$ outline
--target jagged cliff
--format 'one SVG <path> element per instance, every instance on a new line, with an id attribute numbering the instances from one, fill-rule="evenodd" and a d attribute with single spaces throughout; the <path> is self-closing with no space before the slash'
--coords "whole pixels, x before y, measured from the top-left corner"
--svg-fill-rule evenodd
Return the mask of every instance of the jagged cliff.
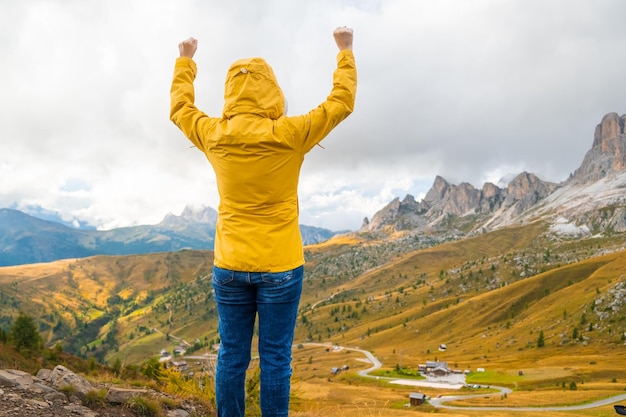
<path id="1" fill-rule="evenodd" d="M 600 124 L 598 124 L 595 130 L 593 146 L 587 153 L 581 165 L 575 172 L 569 180 L 574 183 L 585 184 L 597 181 L 613 174 L 624 171 L 626 164 L 626 136 L 624 132 L 624 128 L 626 120 L 626 115 L 619 116 L 617 113 L 610 113 L 604 116 Z"/>
<path id="2" fill-rule="evenodd" d="M 620 116 L 616 113 L 608 113 L 596 128 L 592 147 L 587 153 L 581 165 L 570 178 L 559 184 L 542 180 L 532 173 L 521 172 L 503 189 L 492 183 L 485 183 L 480 190 L 467 183 L 451 184 L 440 176 L 436 177 L 432 187 L 421 201 L 417 201 L 409 194 L 402 200 L 396 198 L 370 219 L 365 219 L 359 232 L 385 231 L 394 232 L 406 230 L 430 232 L 448 232 L 452 226 L 467 233 L 491 230 L 517 223 L 529 222 L 542 218 L 550 220 L 555 224 L 571 223 L 578 229 L 600 232 L 607 230 L 626 231 L 626 199 L 622 190 L 626 185 L 626 135 L 624 131 L 626 115 Z"/>

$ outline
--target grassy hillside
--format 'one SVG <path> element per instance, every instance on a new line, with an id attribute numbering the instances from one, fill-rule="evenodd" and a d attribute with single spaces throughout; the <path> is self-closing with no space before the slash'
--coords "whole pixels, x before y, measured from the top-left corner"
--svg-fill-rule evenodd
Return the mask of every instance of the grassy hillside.
<path id="1" fill-rule="evenodd" d="M 408 237 L 385 241 L 356 236 L 342 236 L 306 249 L 307 264 L 301 310 L 296 331 L 296 343 L 313 342 L 364 348 L 375 353 L 386 369 L 413 368 L 428 360 L 446 360 L 452 368 L 474 370 L 484 367 L 488 372 L 471 376 L 484 384 L 501 384 L 528 391 L 561 389 L 573 382 L 600 395 L 624 389 L 626 368 L 626 253 L 623 235 L 615 235 L 582 240 L 566 240 L 550 235 L 543 224 L 537 223 L 484 234 L 468 239 L 429 246 L 427 237 Z M 47 345 L 62 344 L 64 351 L 110 363 L 137 364 L 186 342 L 191 352 L 207 353 L 218 340 L 217 316 L 210 283 L 212 252 L 183 251 L 140 256 L 98 257 L 0 269 L 0 325 L 6 329 L 20 310 L 37 317 Z M 358 398 L 403 398 L 408 388 L 384 386 L 358 377 L 352 373 L 330 378 L 329 367 L 349 365 L 352 370 L 364 369 L 369 366 L 358 353 L 329 354 L 324 348 L 307 347 L 293 351 L 299 409 L 305 410 L 319 400 L 328 406 L 359 402 Z M 332 392 L 326 390 L 329 382 L 334 383 Z M 442 342 L 448 349 L 438 350 Z"/>
<path id="2" fill-rule="evenodd" d="M 427 359 L 453 355 L 455 362 L 473 361 L 459 366 L 480 366 L 474 358 L 485 358 L 479 362 L 513 360 L 535 346 L 540 332 L 544 332 L 545 347 L 535 354 L 547 356 L 563 346 L 572 346 L 575 351 L 586 345 L 593 345 L 605 353 L 624 343 L 624 306 L 618 287 L 624 291 L 626 252 L 621 251 L 602 256 L 597 255 L 622 244 L 621 239 L 611 238 L 577 242 L 551 242 L 547 240 L 541 224 L 528 227 L 504 230 L 405 254 L 397 259 L 328 290 L 335 297 L 302 313 L 297 335 L 316 341 L 329 341 L 368 348 L 395 364 L 400 358 L 392 353 L 403 350 L 404 362 L 416 364 Z M 449 349 L 443 354 L 437 351 L 439 343 L 446 343 Z M 577 328 L 577 339 L 572 339 L 573 330 Z"/>

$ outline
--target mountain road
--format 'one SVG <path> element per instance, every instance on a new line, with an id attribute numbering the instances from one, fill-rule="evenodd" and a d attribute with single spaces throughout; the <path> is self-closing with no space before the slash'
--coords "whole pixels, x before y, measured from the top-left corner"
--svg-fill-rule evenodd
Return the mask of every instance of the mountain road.
<path id="1" fill-rule="evenodd" d="M 489 387 L 498 390 L 496 393 L 443 396 L 438 398 L 433 398 L 429 399 L 429 403 L 436 408 L 457 409 L 483 411 L 505 410 L 516 411 L 536 412 L 541 411 L 569 411 L 589 409 L 613 404 L 620 401 L 626 401 L 626 394 L 621 394 L 591 402 L 582 404 L 563 406 L 521 407 L 479 407 L 446 405 L 445 403 L 478 397 L 510 395 L 513 391 L 509 388 L 494 386 Z M 372 364 L 372 366 L 357 373 L 363 377 L 389 380 L 389 383 L 413 386 L 426 386 L 436 388 L 458 389 L 465 385 L 459 381 L 454 382 L 428 381 L 397 378 L 381 377 L 369 375 L 369 373 L 377 369 L 381 368 L 382 364 L 372 353 L 366 350 L 357 348 L 353 348 L 321 343 L 304 343 L 304 345 L 326 347 L 337 351 L 346 350 L 354 351 L 362 353 Z"/>

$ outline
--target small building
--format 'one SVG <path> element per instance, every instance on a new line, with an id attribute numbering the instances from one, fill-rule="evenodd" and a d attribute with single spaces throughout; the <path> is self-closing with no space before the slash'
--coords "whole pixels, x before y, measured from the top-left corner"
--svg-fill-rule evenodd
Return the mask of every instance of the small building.
<path id="1" fill-rule="evenodd" d="M 423 374 L 434 376 L 444 376 L 448 375 L 451 371 L 448 367 L 447 362 L 431 361 L 427 361 L 426 364 L 418 364 L 418 371 Z"/>
<path id="2" fill-rule="evenodd" d="M 185 354 L 186 352 L 186 347 L 182 345 L 178 345 L 180 346 L 176 346 L 173 351 L 175 357 L 176 356 L 180 356 Z"/>
<path id="3" fill-rule="evenodd" d="M 437 377 L 442 377 L 447 376 L 450 372 L 450 370 L 446 368 L 442 367 L 438 367 L 434 369 L 432 369 L 429 373 L 429 375 Z"/>
<path id="4" fill-rule="evenodd" d="M 189 369 L 189 367 L 186 361 L 172 361 L 171 364 L 177 371 L 185 371 Z"/>
<path id="5" fill-rule="evenodd" d="M 409 395 L 409 402 L 411 406 L 418 406 L 424 403 L 425 401 L 425 394 L 420 392 L 420 393 L 411 392 Z"/>

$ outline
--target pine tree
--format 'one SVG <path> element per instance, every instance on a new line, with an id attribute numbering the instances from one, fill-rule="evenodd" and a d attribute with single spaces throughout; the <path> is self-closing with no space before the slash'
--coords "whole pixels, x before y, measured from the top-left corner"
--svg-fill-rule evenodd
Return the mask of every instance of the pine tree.
<path id="1" fill-rule="evenodd" d="M 544 334 L 541 330 L 537 341 L 537 347 L 544 347 L 545 345 Z"/>
<path id="2" fill-rule="evenodd" d="M 22 312 L 20 312 L 18 317 L 10 328 L 10 339 L 19 351 L 26 353 L 36 352 L 40 350 L 42 344 L 42 340 L 34 320 L 32 317 Z"/>

